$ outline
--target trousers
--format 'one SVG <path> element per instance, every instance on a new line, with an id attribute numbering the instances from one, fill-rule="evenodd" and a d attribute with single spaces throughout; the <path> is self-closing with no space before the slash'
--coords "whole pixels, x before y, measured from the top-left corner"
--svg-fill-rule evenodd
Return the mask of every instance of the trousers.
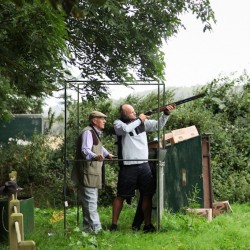
<path id="1" fill-rule="evenodd" d="M 98 193 L 98 188 L 93 188 L 81 186 L 79 188 L 80 199 L 82 204 L 83 222 L 83 231 L 88 232 L 97 232 L 101 230 L 102 228 L 99 216 L 97 209 Z"/>

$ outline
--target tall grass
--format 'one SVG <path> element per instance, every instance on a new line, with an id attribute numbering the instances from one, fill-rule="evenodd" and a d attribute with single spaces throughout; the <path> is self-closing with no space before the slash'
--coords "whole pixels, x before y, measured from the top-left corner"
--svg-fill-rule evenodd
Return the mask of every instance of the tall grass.
<path id="1" fill-rule="evenodd" d="M 135 210 L 133 206 L 125 205 L 120 217 L 119 224 L 119 230 L 116 232 L 107 231 L 111 220 L 111 207 L 99 208 L 100 215 L 104 230 L 98 234 L 87 234 L 82 232 L 80 227 L 77 227 L 77 213 L 75 208 L 67 209 L 66 228 L 64 231 L 64 221 L 60 216 L 60 212 L 56 210 L 53 217 L 53 210 L 47 209 L 48 210 L 35 209 L 35 229 L 33 233 L 25 236 L 26 239 L 34 240 L 37 246 L 37 250 L 65 250 L 100 249 L 107 250 L 111 249 L 118 250 L 135 250 L 139 249 L 150 250 L 176 250 L 174 249 L 183 250 L 217 250 L 250 249 L 250 204 L 232 204 L 233 213 L 228 212 L 218 216 L 209 223 L 203 218 L 194 215 L 174 214 L 166 211 L 161 220 L 161 228 L 159 232 L 146 234 L 140 231 L 134 233 L 131 229 L 131 223 Z M 8 249 L 7 243 L 3 243 L 0 247 L 2 250 Z"/>

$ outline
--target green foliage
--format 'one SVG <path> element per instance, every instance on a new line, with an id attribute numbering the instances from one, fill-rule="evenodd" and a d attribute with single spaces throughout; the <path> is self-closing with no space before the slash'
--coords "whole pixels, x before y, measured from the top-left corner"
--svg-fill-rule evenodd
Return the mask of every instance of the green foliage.
<path id="1" fill-rule="evenodd" d="M 205 91 L 207 95 L 203 98 L 178 106 L 176 111 L 171 116 L 166 126 L 167 132 L 172 130 L 194 125 L 198 128 L 199 134 L 211 133 L 211 162 L 213 191 L 216 200 L 228 200 L 232 202 L 246 202 L 250 199 L 249 146 L 249 79 L 245 74 L 237 78 L 219 78 L 197 91 L 201 92 Z M 1 184 L 8 179 L 8 173 L 13 170 L 17 171 L 20 186 L 25 187 L 25 196 L 34 195 L 35 201 L 40 206 L 59 206 L 63 198 L 64 162 L 64 149 L 62 145 L 54 151 L 48 145 L 48 138 L 52 136 L 49 134 L 45 136 L 35 136 L 29 145 L 19 145 L 14 141 L 0 147 L 0 178 Z M 76 139 L 81 131 L 88 123 L 89 113 L 94 110 L 98 110 L 108 115 L 107 123 L 102 135 L 102 140 L 105 146 L 111 153 L 116 154 L 113 133 L 113 121 L 119 117 L 118 110 L 118 105 L 113 105 L 112 101 L 106 98 L 93 101 L 87 101 L 83 98 L 78 107 L 77 103 L 69 100 L 67 126 L 67 160 L 69 160 L 69 166 L 66 170 L 67 181 L 66 186 L 67 199 L 70 205 L 75 204 L 73 187 L 70 181 L 70 171 L 74 160 Z M 118 163 L 106 162 L 106 189 L 100 192 L 100 205 L 111 205 L 116 189 Z M 151 93 L 144 97 L 130 96 L 120 101 L 124 103 L 131 103 L 139 114 L 157 106 L 157 93 Z M 160 96 L 160 103 L 171 103 L 173 99 L 173 91 L 167 91 L 165 97 Z M 149 140 L 154 139 L 155 133 L 149 134 Z M 151 118 L 157 118 L 156 114 Z"/>
<path id="2" fill-rule="evenodd" d="M 1 45 L 0 52 L 1 57 L 0 66 L 0 85 L 4 84 L 1 90 L 1 99 L 4 109 L 0 114 L 0 122 L 9 113 L 19 112 L 26 113 L 31 111 L 36 112 L 41 112 L 41 101 L 44 96 L 52 93 L 62 82 L 65 75 L 63 67 L 63 56 L 67 53 L 65 41 L 67 34 L 64 21 L 64 17 L 60 12 L 53 10 L 51 6 L 44 1 L 35 0 L 33 1 L 27 1 L 23 2 L 22 7 L 18 7 L 11 1 L 0 2 L 0 21 L 1 25 L 0 40 Z"/>
<path id="3" fill-rule="evenodd" d="M 238 78 L 224 77 L 216 79 L 209 84 L 197 90 L 195 94 L 206 92 L 206 97 L 178 106 L 176 111 L 172 113 L 170 118 L 166 126 L 166 133 L 172 130 L 195 125 L 198 130 L 199 134 L 211 134 L 211 161 L 213 190 L 216 200 L 226 200 L 242 202 L 246 202 L 250 198 L 249 150 L 249 77 L 244 74 Z M 88 117 L 89 113 L 95 109 L 99 110 L 108 115 L 108 120 L 103 135 L 103 140 L 105 147 L 115 154 L 112 126 L 113 121 L 119 117 L 118 110 L 118 105 L 114 106 L 110 100 L 105 99 L 101 99 L 94 102 L 82 101 L 79 106 L 80 114 L 79 124 L 81 129 L 77 130 L 77 121 L 76 102 L 68 108 L 70 110 L 67 130 L 69 131 L 68 135 L 70 158 L 73 159 L 74 153 L 74 142 L 80 130 L 87 125 Z M 124 103 L 128 103 L 134 106 L 135 110 L 139 114 L 158 106 L 158 97 L 157 93 L 151 93 L 145 96 L 130 95 L 119 102 Z M 108 168 L 107 176 L 113 176 L 108 181 L 108 192 L 105 193 L 105 199 L 111 201 L 117 187 L 114 184 L 117 177 L 117 169 L 113 164 L 111 169 Z M 159 101 L 162 105 L 173 101 L 174 91 L 166 91 L 164 98 L 161 92 Z M 157 133 L 148 133 L 149 141 L 157 137 Z M 151 117 L 157 120 L 157 113 Z M 163 131 L 161 131 L 161 136 L 163 135 Z"/>
<path id="4" fill-rule="evenodd" d="M 7 121 L 12 117 L 12 114 L 37 114 L 42 113 L 42 110 L 43 98 L 37 97 L 33 97 L 33 98 L 25 96 L 26 95 L 20 94 L 18 95 L 14 88 L 11 85 L 9 81 L 5 78 L 0 79 L 0 123 Z"/>
<path id="5" fill-rule="evenodd" d="M 173 214 L 165 211 L 161 219 L 161 231 L 154 233 L 146 234 L 141 231 L 135 232 L 131 232 L 131 223 L 135 212 L 135 208 L 125 205 L 119 221 L 119 231 L 115 232 L 111 232 L 107 229 L 110 224 L 111 216 L 111 207 L 99 207 L 99 212 L 104 231 L 98 234 L 87 234 L 82 232 L 81 226 L 77 227 L 76 220 L 77 212 L 75 208 L 66 210 L 66 229 L 64 229 L 64 220 L 59 220 L 53 223 L 50 220 L 54 218 L 53 214 L 60 214 L 60 210 L 44 209 L 35 209 L 35 229 L 33 233 L 26 235 L 24 239 L 35 240 L 37 249 L 58 250 L 70 249 L 74 250 L 85 249 L 91 249 L 120 250 L 124 249 L 149 250 L 153 249 L 158 250 L 178 250 L 183 249 L 187 250 L 200 249 L 207 250 L 230 249 L 249 249 L 249 234 L 250 226 L 249 222 L 250 218 L 250 205 L 247 203 L 242 205 L 232 204 L 233 213 L 225 213 L 215 218 L 209 223 L 202 217 L 198 217 L 194 218 L 193 227 L 187 227 L 186 221 L 192 220 L 189 215 L 179 214 Z M 0 248 L 4 250 L 8 248 L 7 243 L 0 243 Z"/>
<path id="6" fill-rule="evenodd" d="M 56 206 L 61 203 L 62 198 L 63 168 L 63 155 L 60 146 L 55 148 L 60 138 L 51 138 L 43 136 L 34 135 L 34 138 L 29 142 L 19 139 L 10 141 L 7 145 L 2 145 L 0 148 L 0 173 L 1 171 L 0 181 L 1 185 L 9 179 L 8 174 L 12 171 L 17 171 L 17 184 L 25 189 L 19 194 L 25 197 L 34 196 L 36 205 L 41 207 L 50 206 Z"/>
<path id="7" fill-rule="evenodd" d="M 76 67 L 80 70 L 82 78 L 88 80 L 83 87 L 86 97 L 90 99 L 94 96 L 103 96 L 108 90 L 101 88 L 97 80 L 110 80 L 118 84 L 132 81 L 136 79 L 153 79 L 159 81 L 164 80 L 164 54 L 161 49 L 163 41 L 176 34 L 182 25 L 179 15 L 188 11 L 195 15 L 204 25 L 204 30 L 211 29 L 211 24 L 215 19 L 209 0 L 196 2 L 182 0 L 177 2 L 162 1 L 109 1 L 103 0 L 99 1 L 93 0 L 51 0 L 47 1 L 41 0 L 13 0 L 0 3 L 0 21 L 1 25 L 0 40 L 1 45 L 0 52 L 1 59 L 0 66 L 0 84 L 4 83 L 3 91 L 1 95 L 0 121 L 7 119 L 13 112 L 32 113 L 40 111 L 42 103 L 44 97 L 63 87 L 64 81 L 70 74 L 70 69 Z"/>
<path id="8" fill-rule="evenodd" d="M 36 0 L 31 4 L 26 2 L 22 8 L 16 8 L 12 3 L 5 3 L 0 5 L 1 11 L 0 19 L 4 30 L 1 37 L 1 75 L 9 79 L 12 87 L 20 94 L 24 94 L 28 96 L 42 96 L 44 92 L 49 93 L 55 89 L 53 82 L 55 82 L 57 78 L 62 79 L 62 63 L 61 58 L 65 50 L 65 39 L 67 34 L 65 28 L 63 16 L 59 13 L 54 11 L 45 3 Z"/>
<path id="9" fill-rule="evenodd" d="M 214 191 L 218 199 L 229 199 L 232 201 L 241 201 L 243 202 L 249 200 L 250 193 L 249 190 L 249 171 L 250 167 L 249 162 L 249 115 L 250 111 L 249 104 L 250 101 L 249 96 L 249 78 L 245 73 L 242 76 L 235 78 L 224 77 L 219 79 L 215 79 L 211 84 L 205 87 L 206 90 L 210 96 L 206 99 L 204 99 L 204 108 L 208 109 L 213 115 L 213 120 L 217 122 L 213 125 L 212 136 L 212 147 L 211 151 L 213 156 L 212 160 L 212 164 L 214 184 Z M 244 195 L 241 194 L 243 190 Z"/>
<path id="10" fill-rule="evenodd" d="M 116 162 L 112 164 L 105 164 L 105 180 L 106 184 L 104 188 L 103 189 L 99 191 L 99 199 L 98 201 L 101 206 L 110 206 L 110 204 L 112 204 L 114 199 L 116 195 L 117 179 L 118 181 L 117 175 L 118 169 L 118 165 Z"/>
<path id="11" fill-rule="evenodd" d="M 83 79 L 109 79 L 117 83 L 130 81 L 134 79 L 151 79 L 160 80 L 164 79 L 164 54 L 161 50 L 163 38 L 166 40 L 177 33 L 182 24 L 179 18 L 180 13 L 191 12 L 204 23 L 204 29 L 211 29 L 211 24 L 215 19 L 209 1 L 200 1 L 198 2 L 181 0 L 177 2 L 160 0 L 160 1 L 112 1 L 107 1 L 103 6 L 99 7 L 87 1 L 79 1 L 81 8 L 85 10 L 87 18 L 78 20 L 72 18 L 68 18 L 67 23 L 70 31 L 69 38 L 69 46 L 72 53 L 72 58 L 71 63 L 81 69 L 81 74 Z"/>
<path id="12" fill-rule="evenodd" d="M 200 201 L 199 203 L 199 200 L 202 199 L 198 196 L 200 192 L 199 187 L 198 189 L 197 185 L 193 186 L 192 187 L 192 192 L 188 194 L 187 193 L 188 208 L 192 208 L 191 209 L 195 208 L 199 208 Z"/>
<path id="13" fill-rule="evenodd" d="M 9 108 L 9 103 L 11 103 L 11 102 L 13 91 L 8 81 L 4 79 L 2 80 L 0 79 L 0 114 L 0 122 L 5 121 L 3 120 L 8 120 L 11 118 L 12 114 Z M 6 93 L 9 93 L 7 96 Z"/>

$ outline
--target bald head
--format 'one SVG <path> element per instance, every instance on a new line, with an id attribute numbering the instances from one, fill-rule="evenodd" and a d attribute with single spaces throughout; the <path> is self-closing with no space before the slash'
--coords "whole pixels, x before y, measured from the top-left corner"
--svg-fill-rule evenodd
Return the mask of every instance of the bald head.
<path id="1" fill-rule="evenodd" d="M 136 118 L 136 112 L 134 110 L 133 106 L 132 106 L 128 104 L 124 104 L 120 106 L 120 114 L 122 119 L 128 121 L 126 120 L 132 121 L 130 120 L 135 120 Z"/>

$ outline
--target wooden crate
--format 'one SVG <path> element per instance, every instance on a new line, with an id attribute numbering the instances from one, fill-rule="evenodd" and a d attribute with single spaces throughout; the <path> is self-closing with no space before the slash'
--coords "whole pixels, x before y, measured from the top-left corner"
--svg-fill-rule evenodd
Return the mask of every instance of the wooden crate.
<path id="1" fill-rule="evenodd" d="M 164 139 L 165 141 L 170 143 L 173 144 L 186 140 L 190 139 L 191 138 L 199 135 L 197 130 L 195 126 L 194 125 L 189 127 L 174 130 L 169 133 L 168 133 L 164 135 Z"/>
<path id="2" fill-rule="evenodd" d="M 213 217 L 220 215 L 221 213 L 228 212 L 232 212 L 232 209 L 229 203 L 229 201 L 222 201 L 218 202 L 214 202 L 212 205 L 213 215 Z"/>
<path id="3" fill-rule="evenodd" d="M 202 208 L 192 209 L 188 208 L 187 211 L 189 213 L 194 213 L 198 215 L 199 216 L 205 217 L 208 221 L 211 221 L 212 219 L 212 209 L 210 208 Z"/>
<path id="4" fill-rule="evenodd" d="M 178 143 L 178 142 L 186 140 L 199 135 L 197 130 L 195 126 L 194 125 L 189 127 L 188 127 L 175 130 L 172 131 L 173 137 L 173 141 L 174 143 Z"/>

